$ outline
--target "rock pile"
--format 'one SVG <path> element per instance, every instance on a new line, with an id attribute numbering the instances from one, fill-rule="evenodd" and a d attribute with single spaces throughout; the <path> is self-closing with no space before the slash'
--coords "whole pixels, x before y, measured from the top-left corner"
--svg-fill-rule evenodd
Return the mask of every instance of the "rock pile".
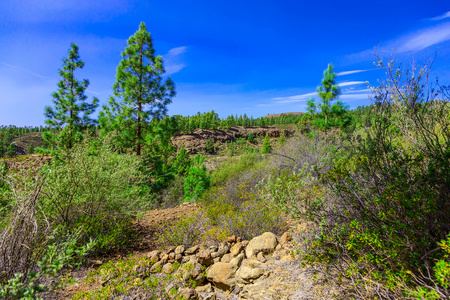
<path id="1" fill-rule="evenodd" d="M 243 299 L 247 299 L 244 294 L 248 293 L 246 286 L 271 276 L 273 271 L 267 260 L 283 263 L 292 260 L 291 249 L 291 236 L 287 231 L 278 239 L 273 233 L 267 232 L 249 241 L 243 240 L 235 236 L 228 237 L 227 241 L 215 246 L 207 247 L 199 244 L 186 250 L 184 246 L 170 247 L 164 251 L 156 250 L 149 253 L 148 257 L 154 262 L 151 268 L 151 272 L 161 272 L 175 275 L 190 286 L 195 286 L 195 288 L 180 287 L 179 292 L 175 296 L 183 296 L 187 299 L 224 299 L 215 297 L 220 294 L 234 295 Z M 168 286 L 167 289 L 171 290 L 175 286 Z"/>

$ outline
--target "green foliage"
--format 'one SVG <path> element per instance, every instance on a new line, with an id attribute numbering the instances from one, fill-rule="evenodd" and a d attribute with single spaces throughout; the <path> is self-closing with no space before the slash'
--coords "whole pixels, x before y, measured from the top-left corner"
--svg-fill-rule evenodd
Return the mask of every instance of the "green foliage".
<path id="1" fill-rule="evenodd" d="M 187 175 L 185 179 L 184 187 L 185 193 L 185 200 L 195 202 L 201 197 L 205 190 L 209 188 L 211 179 L 210 178 L 206 171 L 206 167 L 203 164 L 205 157 L 202 155 L 197 155 L 192 159 L 192 164 L 189 169 Z"/>
<path id="2" fill-rule="evenodd" d="M 255 139 L 254 136 L 254 135 L 251 131 L 248 136 L 248 138 L 247 138 L 250 143 L 253 143 Z"/>
<path id="3" fill-rule="evenodd" d="M 239 175 L 239 174 L 252 168 L 256 165 L 263 164 L 262 160 L 261 155 L 253 153 L 249 154 L 245 154 L 236 159 L 228 159 L 218 168 L 211 174 L 211 186 L 218 186 L 223 184 L 231 178 Z"/>
<path id="4" fill-rule="evenodd" d="M 171 223 L 162 224 L 160 228 L 161 233 L 158 237 L 160 242 L 167 246 L 176 246 L 183 245 L 187 248 L 191 247 L 199 243 L 203 234 L 205 230 L 206 220 L 201 214 L 195 214 L 188 216 L 184 216 L 174 223 L 170 222 Z"/>
<path id="5" fill-rule="evenodd" d="M 127 223 L 122 221 L 137 211 L 137 209 L 145 203 L 141 200 L 141 191 L 138 184 L 144 179 L 139 171 L 140 159 L 132 156 L 116 154 L 108 143 L 112 138 L 107 138 L 97 145 L 97 154 L 92 154 L 90 145 L 91 140 L 87 139 L 72 149 L 70 154 L 65 161 L 58 162 L 45 169 L 46 183 L 42 189 L 42 196 L 39 201 L 49 221 L 56 226 L 62 226 L 69 230 L 84 224 L 83 238 L 97 237 L 102 240 L 101 246 L 105 248 L 112 247 L 125 237 Z"/>
<path id="6" fill-rule="evenodd" d="M 39 297 L 39 293 L 55 289 L 63 284 L 62 278 L 58 280 L 57 276 L 63 268 L 68 267 L 72 268 L 80 263 L 80 259 L 88 253 L 94 246 L 95 242 L 91 240 L 83 246 L 78 246 L 78 239 L 81 234 L 81 230 L 76 230 L 74 233 L 70 234 L 61 242 L 56 242 L 54 234 L 48 238 L 53 242 L 48 245 L 44 255 L 41 260 L 37 263 L 38 271 L 29 273 L 25 279 L 22 273 L 16 273 L 14 278 L 8 280 L 8 282 L 0 287 L 0 296 L 15 299 L 44 299 Z M 46 280 L 45 283 L 41 283 L 43 278 L 49 278 L 53 280 Z"/>
<path id="7" fill-rule="evenodd" d="M 87 97 L 84 93 L 90 82 L 86 79 L 80 82 L 74 76 L 75 70 L 84 68 L 84 62 L 80 60 L 77 44 L 72 43 L 69 51 L 68 58 L 63 58 L 64 68 L 58 71 L 62 79 L 58 84 L 58 91 L 52 94 L 53 100 L 55 107 L 45 107 L 46 124 L 55 127 L 61 128 L 66 127 L 62 132 L 63 136 L 58 136 L 54 133 L 48 131 L 43 137 L 49 142 L 55 144 L 61 148 L 71 148 L 79 139 L 80 131 L 84 129 L 88 126 L 94 124 L 93 120 L 88 117 L 93 113 L 98 106 L 98 99 L 94 98 L 91 104 L 86 102 Z"/>
<path id="8" fill-rule="evenodd" d="M 189 154 L 186 150 L 184 146 L 185 145 L 182 145 L 176 156 L 173 166 L 176 171 L 178 174 L 183 175 L 187 174 L 192 162 L 189 156 Z"/>
<path id="9" fill-rule="evenodd" d="M 211 138 L 210 138 L 206 141 L 205 148 L 206 152 L 210 153 L 214 153 L 215 151 L 214 140 Z"/>
<path id="10" fill-rule="evenodd" d="M 262 154 L 266 154 L 272 152 L 272 148 L 268 134 L 267 132 L 265 136 L 261 151 Z"/>
<path id="11" fill-rule="evenodd" d="M 128 39 L 126 48 L 122 53 L 122 59 L 117 69 L 116 80 L 113 87 L 115 96 L 110 99 L 109 106 L 104 106 L 102 111 L 99 116 L 99 120 L 103 129 L 107 131 L 116 130 L 119 134 L 118 141 L 123 148 L 132 148 L 136 155 L 141 155 L 141 149 L 145 141 L 147 125 L 151 118 L 158 118 L 165 115 L 167 110 L 166 106 L 171 103 L 171 99 L 175 96 L 175 83 L 169 78 L 163 80 L 163 76 L 165 72 L 163 65 L 163 60 L 161 56 L 155 56 L 155 51 L 153 48 L 153 42 L 150 34 L 147 30 L 143 21 L 139 26 L 138 31 Z"/>
<path id="12" fill-rule="evenodd" d="M 286 135 L 284 130 L 283 130 L 280 135 L 279 142 L 280 145 L 283 145 L 286 141 Z"/>

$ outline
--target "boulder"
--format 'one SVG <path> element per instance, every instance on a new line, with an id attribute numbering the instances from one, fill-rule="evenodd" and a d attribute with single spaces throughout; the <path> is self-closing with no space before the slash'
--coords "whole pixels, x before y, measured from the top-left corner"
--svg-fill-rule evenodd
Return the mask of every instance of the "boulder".
<path id="1" fill-rule="evenodd" d="M 240 242 L 237 243 L 231 247 L 230 252 L 233 256 L 234 257 L 235 257 L 239 254 L 240 254 L 243 249 L 243 244 Z"/>
<path id="2" fill-rule="evenodd" d="M 179 254 L 183 254 L 185 251 L 185 247 L 181 245 L 179 246 L 175 249 L 175 253 L 176 255 Z"/>
<path id="3" fill-rule="evenodd" d="M 273 233 L 267 232 L 260 236 L 253 238 L 248 244 L 245 251 L 247 258 L 252 258 L 256 257 L 261 251 L 264 254 L 268 254 L 274 251 L 278 243 L 276 237 Z"/>
<path id="4" fill-rule="evenodd" d="M 283 245 L 284 245 L 290 242 L 291 240 L 292 242 L 292 237 L 290 233 L 289 232 L 285 232 L 281 237 L 280 240 L 280 244 Z"/>
<path id="5" fill-rule="evenodd" d="M 208 266 L 214 263 L 213 259 L 209 250 L 200 250 L 196 255 L 197 259 L 200 264 Z"/>
<path id="6" fill-rule="evenodd" d="M 200 247 L 198 246 L 200 245 L 196 245 L 194 246 L 189 248 L 184 251 L 184 254 L 187 255 L 192 255 L 197 253 Z"/>
<path id="7" fill-rule="evenodd" d="M 242 265 L 236 273 L 236 279 L 237 283 L 244 285 L 252 283 L 259 278 L 265 273 L 264 265 L 260 262 L 256 260 L 250 260 L 248 259 L 243 261 Z"/>
<path id="8" fill-rule="evenodd" d="M 241 263 L 244 258 L 244 254 L 241 254 L 228 263 L 223 263 L 221 262 L 213 264 L 207 271 L 207 279 L 211 282 L 217 287 L 223 290 L 227 291 L 231 291 L 234 287 L 236 283 L 235 276 L 236 272 L 238 269 Z"/>
<path id="9" fill-rule="evenodd" d="M 233 255 L 230 253 L 225 254 L 221 259 L 221 262 L 225 263 L 229 263 L 233 258 Z"/>
<path id="10" fill-rule="evenodd" d="M 162 268 L 162 272 L 168 274 L 169 274 L 173 272 L 173 264 L 169 263 L 166 263 Z"/>
<path id="11" fill-rule="evenodd" d="M 198 285 L 203 283 L 205 278 L 203 276 L 203 268 L 201 264 L 195 262 L 193 263 L 189 263 L 182 265 L 181 269 L 182 269 L 183 276 L 183 280 L 188 281 L 194 282 L 197 286 Z"/>

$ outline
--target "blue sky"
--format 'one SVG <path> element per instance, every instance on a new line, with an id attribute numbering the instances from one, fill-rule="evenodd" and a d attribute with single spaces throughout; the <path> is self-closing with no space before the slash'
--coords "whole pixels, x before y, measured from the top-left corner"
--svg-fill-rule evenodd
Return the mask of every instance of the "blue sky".
<path id="1" fill-rule="evenodd" d="M 439 77 L 441 83 L 450 83 L 450 1 L 436 0 L 323 1 L 185 1 L 59 0 L 0 0 L 0 121 L 1 125 L 44 125 L 44 106 L 52 104 L 51 94 L 57 89 L 58 71 L 71 43 L 78 43 L 85 67 L 76 74 L 78 79 L 88 78 L 91 83 L 86 94 L 91 98 L 96 95 L 104 105 L 108 102 L 121 52 L 126 45 L 126 41 L 138 28 L 139 22 L 144 21 L 152 35 L 156 52 L 164 57 L 166 69 L 177 85 L 177 95 L 169 106 L 169 114 L 189 115 L 214 109 L 221 116 L 244 113 L 257 117 L 273 113 L 305 110 L 306 100 L 314 94 L 328 63 L 334 63 L 339 82 L 344 92 L 341 99 L 352 108 L 369 103 L 366 81 L 375 86 L 385 73 L 375 68 L 373 50 L 376 45 L 380 54 L 386 57 L 394 53 L 398 59 L 407 62 L 413 57 L 419 62 L 438 53 L 434 66 L 434 75 Z"/>

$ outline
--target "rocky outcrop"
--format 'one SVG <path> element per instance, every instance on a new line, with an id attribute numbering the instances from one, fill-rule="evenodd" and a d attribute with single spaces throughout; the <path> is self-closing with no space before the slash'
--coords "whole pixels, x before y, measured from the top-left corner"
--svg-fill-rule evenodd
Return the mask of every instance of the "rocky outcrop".
<path id="1" fill-rule="evenodd" d="M 197 288 L 180 288 L 177 296 L 183 296 L 187 299 L 215 299 L 216 295 L 220 298 L 221 293 L 239 296 L 244 290 L 244 294 L 249 295 L 253 293 L 249 286 L 258 285 L 261 280 L 269 277 L 273 274 L 274 262 L 279 264 L 288 263 L 293 259 L 289 249 L 292 238 L 289 233 L 285 233 L 279 238 L 272 233 L 267 232 L 248 241 L 244 241 L 240 238 L 235 236 L 228 237 L 226 241 L 208 248 L 202 245 L 197 245 L 187 249 L 183 246 L 171 247 L 163 251 L 156 250 L 147 254 L 153 264 L 150 269 L 151 272 L 156 273 L 160 272 L 173 275 L 185 282 L 185 286 L 193 286 Z"/>

